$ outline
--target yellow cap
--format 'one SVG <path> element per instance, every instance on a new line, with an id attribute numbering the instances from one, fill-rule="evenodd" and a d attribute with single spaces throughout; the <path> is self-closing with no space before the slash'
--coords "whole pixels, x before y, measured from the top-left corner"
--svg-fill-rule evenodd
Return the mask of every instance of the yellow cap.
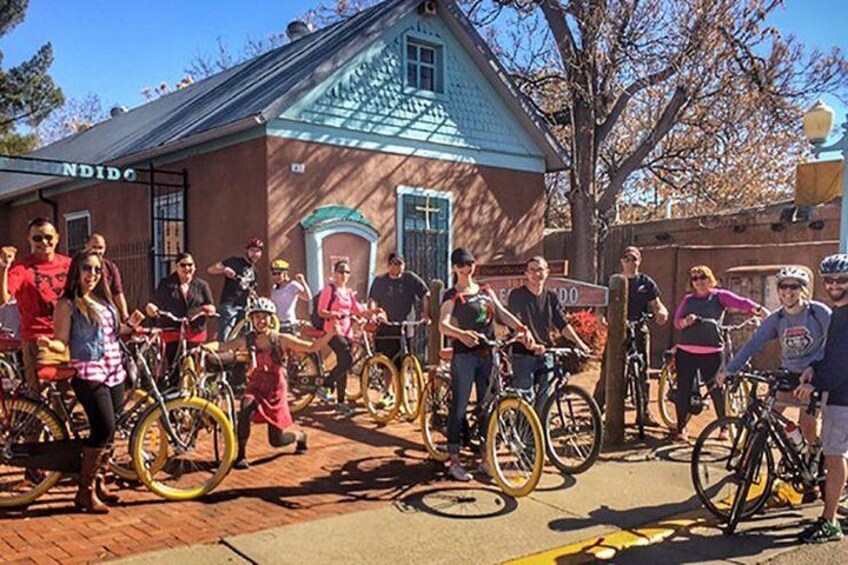
<path id="1" fill-rule="evenodd" d="M 274 270 L 289 270 L 290 266 L 289 262 L 285 260 L 281 259 L 277 259 L 272 262 L 271 269 Z"/>

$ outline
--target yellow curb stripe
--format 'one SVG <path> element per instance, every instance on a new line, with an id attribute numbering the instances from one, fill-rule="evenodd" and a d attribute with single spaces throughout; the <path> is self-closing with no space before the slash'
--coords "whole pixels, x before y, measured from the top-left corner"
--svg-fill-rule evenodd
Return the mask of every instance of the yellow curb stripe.
<path id="1" fill-rule="evenodd" d="M 675 535 L 681 531 L 707 522 L 704 518 L 690 519 L 679 518 L 667 520 L 633 529 L 623 530 L 584 540 L 575 543 L 507 562 L 503 565 L 579 565 L 596 561 L 612 559 L 621 552 L 632 547 L 648 546 L 659 543 Z"/>

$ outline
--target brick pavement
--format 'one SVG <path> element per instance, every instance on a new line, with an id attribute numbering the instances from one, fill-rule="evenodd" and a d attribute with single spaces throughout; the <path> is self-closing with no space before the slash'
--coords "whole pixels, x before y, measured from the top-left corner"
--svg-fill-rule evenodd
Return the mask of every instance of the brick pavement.
<path id="1" fill-rule="evenodd" d="M 247 471 L 233 471 L 214 492 L 198 501 L 178 502 L 164 501 L 137 485 L 124 484 L 121 493 L 124 502 L 105 517 L 75 513 L 71 505 L 76 488 L 66 480 L 24 511 L 0 511 L 0 560 L 18 563 L 78 563 L 96 561 L 191 544 L 216 542 L 224 537 L 356 511 L 378 508 L 416 492 L 447 484 L 442 465 L 428 460 L 422 444 L 418 425 L 398 421 L 384 427 L 374 425 L 362 410 L 351 420 L 338 419 L 326 404 L 309 407 L 297 421 L 299 426 L 309 431 L 309 452 L 298 455 L 268 447 L 264 426 L 255 426 L 248 452 L 252 465 Z M 596 371 L 577 376 L 573 381 L 591 391 Z M 650 430 L 655 439 L 664 436 L 664 431 Z"/>

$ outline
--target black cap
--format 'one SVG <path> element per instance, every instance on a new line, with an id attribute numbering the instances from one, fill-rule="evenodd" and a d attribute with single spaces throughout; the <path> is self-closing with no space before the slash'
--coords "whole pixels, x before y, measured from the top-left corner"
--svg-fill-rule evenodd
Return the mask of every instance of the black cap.
<path id="1" fill-rule="evenodd" d="M 388 255 L 387 263 L 391 263 L 395 262 L 406 263 L 405 259 L 401 253 L 397 252 L 393 252 Z"/>
<path id="2" fill-rule="evenodd" d="M 471 252 L 464 248 L 455 248 L 452 253 L 450 258 L 452 265 L 461 265 L 465 264 L 474 263 L 475 259 Z"/>

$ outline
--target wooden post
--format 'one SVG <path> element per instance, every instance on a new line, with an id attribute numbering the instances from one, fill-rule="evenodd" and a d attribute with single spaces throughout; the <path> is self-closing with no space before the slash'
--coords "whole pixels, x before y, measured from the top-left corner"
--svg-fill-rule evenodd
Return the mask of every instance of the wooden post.
<path id="1" fill-rule="evenodd" d="M 428 340 L 428 352 L 427 365 L 433 367 L 439 365 L 440 353 L 443 342 L 439 327 L 440 311 L 442 293 L 444 289 L 444 283 L 438 279 L 433 279 L 430 284 L 430 294 L 429 307 L 431 323 L 429 327 Z"/>
<path id="2" fill-rule="evenodd" d="M 628 287 L 628 279 L 623 275 L 618 274 L 611 276 L 609 284 L 609 301 L 607 313 L 608 323 L 608 334 L 605 361 L 605 389 L 606 393 L 605 436 L 608 445 L 620 445 L 624 443 L 624 426 L 626 386 L 625 380 L 627 303 Z"/>

